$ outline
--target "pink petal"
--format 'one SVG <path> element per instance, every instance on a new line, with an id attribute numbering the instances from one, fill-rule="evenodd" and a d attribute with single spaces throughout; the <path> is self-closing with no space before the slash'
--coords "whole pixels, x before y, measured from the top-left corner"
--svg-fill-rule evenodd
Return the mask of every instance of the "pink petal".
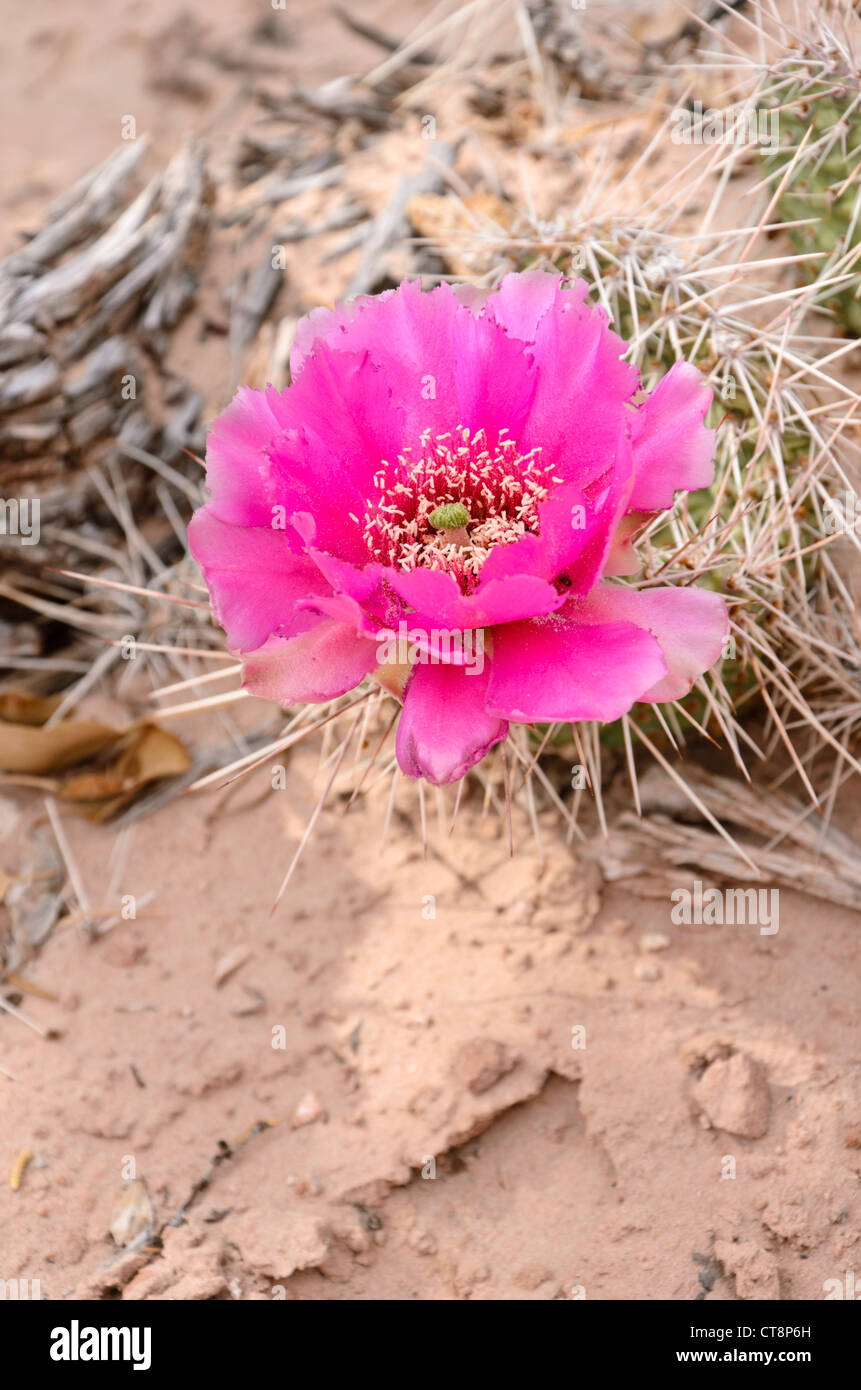
<path id="1" fill-rule="evenodd" d="M 294 382 L 316 346 L 323 342 L 334 348 L 343 347 L 342 336 L 343 330 L 367 307 L 395 293 L 394 289 L 385 291 L 378 296 L 358 296 L 349 301 L 339 302 L 331 309 L 318 306 L 298 321 L 290 353 L 289 362 L 291 378 Z"/>
<path id="2" fill-rule="evenodd" d="M 298 602 L 311 595 L 329 592 L 329 586 L 312 561 L 291 554 L 283 531 L 266 526 L 257 527 L 233 526 L 219 519 L 208 504 L 196 512 L 188 525 L 190 550 L 200 565 L 209 590 L 216 619 L 225 630 L 229 647 L 236 651 L 252 650 L 262 645 L 272 633 L 293 636 L 316 624 L 314 615 L 297 609 Z"/>
<path id="3" fill-rule="evenodd" d="M 459 303 L 465 305 L 473 314 L 480 315 L 483 311 L 494 291 L 489 288 L 480 288 L 469 283 L 463 283 L 450 286 Z"/>
<path id="4" fill-rule="evenodd" d="M 318 440 L 310 438 L 306 432 L 290 430 L 281 434 L 270 445 L 264 471 L 267 489 L 272 505 L 307 545 L 335 553 L 358 565 L 369 557 L 362 536 L 362 525 L 365 512 L 364 500 L 336 455 L 330 455 Z"/>
<path id="5" fill-rule="evenodd" d="M 377 647 L 375 641 L 358 635 L 348 626 L 331 618 L 324 618 L 312 630 L 287 640 L 271 637 L 263 647 L 247 656 L 244 661 L 243 687 L 256 696 L 285 705 L 301 702 L 324 702 L 354 689 L 377 664 Z"/>
<path id="6" fill-rule="evenodd" d="M 461 424 L 473 431 L 484 428 L 492 439 L 504 425 L 514 437 L 530 405 L 535 384 L 535 372 L 520 346 L 486 315 L 475 316 L 473 306 L 463 302 L 446 284 L 424 294 L 419 281 L 404 281 L 394 292 L 352 303 L 314 325 L 321 335 L 312 340 L 311 356 L 306 358 L 296 385 L 303 382 L 321 348 L 335 346 L 351 353 L 365 354 L 380 370 L 393 399 L 405 415 L 407 426 L 398 450 L 379 454 L 391 463 L 407 442 L 417 450 L 421 433 L 428 428 L 433 436 L 451 431 Z"/>
<path id="7" fill-rule="evenodd" d="M 347 626 L 358 635 L 375 639 L 380 625 L 366 614 L 361 606 L 351 596 L 344 594 L 326 594 L 308 597 L 299 601 L 299 609 L 309 613 L 336 619 Z"/>
<path id="8" fill-rule="evenodd" d="M 617 528 L 628 506 L 632 482 L 633 462 L 628 434 L 625 429 L 618 445 L 615 467 L 609 480 L 603 479 L 587 488 L 587 495 L 595 496 L 596 489 L 600 487 L 601 491 L 596 500 L 598 525 L 592 532 L 587 534 L 583 551 L 568 569 L 572 595 L 582 596 L 591 589 L 601 574 L 610 551 Z"/>
<path id="9" fill-rule="evenodd" d="M 357 566 L 322 551 L 311 549 L 309 555 L 325 578 L 335 591 L 346 593 L 359 602 L 366 603 L 375 601 L 381 588 L 383 578 L 387 571 L 380 564 L 372 563 Z"/>
<path id="10" fill-rule="evenodd" d="M 693 491 L 711 485 L 714 477 L 714 431 L 706 428 L 703 423 L 713 395 L 697 369 L 688 362 L 680 361 L 665 375 L 637 411 L 632 428 L 635 480 L 630 502 L 630 508 L 647 511 L 671 507 L 677 490 Z"/>
<path id="11" fill-rule="evenodd" d="M 539 534 L 527 533 L 518 540 L 494 547 L 481 570 L 479 592 L 489 583 L 518 574 L 533 574 L 551 582 L 564 573 L 582 551 L 589 535 L 600 524 L 584 493 L 579 488 L 564 486 L 556 489 L 547 500 L 539 505 Z"/>
<path id="12" fill-rule="evenodd" d="M 451 428 L 453 408 L 456 423 L 464 425 L 473 431 L 483 428 L 491 445 L 495 444 L 502 430 L 507 430 L 509 437 L 517 439 L 532 404 L 537 378 L 532 362 L 519 342 L 508 337 L 500 327 L 486 316 L 477 317 L 460 304 L 451 322 L 451 352 L 456 371 L 456 399 L 441 399 L 444 415 L 440 422 L 444 430 Z"/>
<path id="13" fill-rule="evenodd" d="M 633 540 L 634 536 L 647 520 L 647 514 L 636 512 L 630 512 L 619 521 L 606 555 L 601 572 L 603 577 L 628 576 L 637 573 L 642 567 L 642 563 L 634 548 Z"/>
<path id="14" fill-rule="evenodd" d="M 582 616 L 589 621 L 600 623 L 620 621 L 635 624 L 651 633 L 659 642 L 667 664 L 667 674 L 637 698 L 647 702 L 679 699 L 690 691 L 695 680 L 721 657 L 729 632 L 729 619 L 725 601 L 713 591 L 691 587 L 664 587 L 637 591 L 614 585 L 602 585 L 590 594 L 582 606 Z"/>
<path id="15" fill-rule="evenodd" d="M 380 493 L 374 481 L 386 461 L 393 462 L 404 447 L 406 428 L 405 413 L 393 395 L 393 381 L 374 361 L 366 349 L 353 351 L 337 350 L 325 342 L 317 342 L 298 380 L 284 393 L 282 411 L 285 427 L 308 439 L 309 456 L 320 466 L 338 467 L 354 486 L 362 503 Z"/>
<path id="16" fill-rule="evenodd" d="M 568 615 L 577 605 L 571 600 L 563 612 L 526 622 L 510 624 L 494 630 L 491 675 L 487 703 L 489 711 L 510 719 L 524 722 L 591 719 L 607 722 L 619 717 L 666 673 L 666 663 L 656 638 L 629 622 L 588 625 Z"/>
<path id="17" fill-rule="evenodd" d="M 391 381 L 374 365 L 366 351 L 356 353 L 336 352 L 322 342 L 316 346 L 297 382 L 285 393 L 283 415 L 290 424 L 269 442 L 262 468 L 270 508 L 280 505 L 288 519 L 302 511 L 312 518 L 311 538 L 316 546 L 357 564 L 369 557 L 361 534 L 371 502 L 379 496 L 379 479 L 404 446 L 406 428 L 403 411 L 391 399 Z M 302 532 L 307 544 L 310 534 Z"/>
<path id="18" fill-rule="evenodd" d="M 479 317 L 487 308 L 490 316 L 512 337 L 528 341 L 532 339 L 538 319 L 554 303 L 561 291 L 581 302 L 588 292 L 588 283 L 579 279 L 563 289 L 564 279 L 558 274 L 540 271 L 507 275 L 496 290 L 482 289 L 467 283 L 450 287 L 457 301 Z M 375 305 L 403 291 L 403 286 L 375 296 L 361 296 L 335 305 L 333 309 L 318 307 L 298 321 L 290 356 L 291 377 L 295 381 L 310 355 L 321 342 L 335 348 L 344 348 L 348 341 L 348 329 L 360 315 L 374 312 Z"/>
<path id="19" fill-rule="evenodd" d="M 561 481 L 586 489 L 612 467 L 620 441 L 622 423 L 628 416 L 627 403 L 639 383 L 637 369 L 619 360 L 627 345 L 608 328 L 604 310 L 564 300 L 557 310 L 544 313 L 538 322 L 531 352 L 539 375 L 532 406 L 517 442 L 524 451 L 540 446 L 541 458 Z"/>
<path id="20" fill-rule="evenodd" d="M 286 396 L 269 387 L 263 392 L 242 386 L 236 393 L 231 403 L 214 421 L 208 437 L 206 455 L 206 482 L 211 495 L 210 510 L 221 519 L 235 525 L 268 526 L 272 520 L 272 511 L 264 488 L 262 472 L 267 445 L 286 427 Z"/>
<path id="21" fill-rule="evenodd" d="M 599 493 L 593 484 L 587 494 L 572 485 L 559 486 L 545 502 L 539 505 L 539 533 L 526 535 L 517 541 L 494 548 L 481 570 L 479 596 L 487 583 L 520 573 L 531 573 L 553 583 L 564 577 L 568 584 L 568 592 L 579 595 L 587 593 L 601 573 L 615 533 L 627 506 L 631 482 L 631 463 L 630 446 L 624 424 L 620 422 L 615 467 Z M 537 609 L 531 614 L 513 614 L 509 617 L 538 615 Z"/>
<path id="22" fill-rule="evenodd" d="M 588 283 L 580 278 L 567 285 L 561 274 L 538 270 L 519 273 L 512 273 L 504 277 L 497 290 L 487 302 L 487 312 L 511 336 L 528 343 L 534 342 L 540 320 L 551 309 L 559 310 L 563 304 L 582 304 L 589 291 Z"/>
<path id="23" fill-rule="evenodd" d="M 409 572 L 386 571 L 389 586 L 426 619 L 444 628 L 468 630 L 549 612 L 559 607 L 564 600 L 548 582 L 534 575 L 518 573 L 491 581 L 469 596 L 463 596 L 452 576 L 440 570 L 417 569 Z"/>
<path id="24" fill-rule="evenodd" d="M 396 744 L 398 762 L 402 770 L 411 777 L 422 777 L 436 785 L 443 785 L 462 778 L 497 743 L 507 736 L 507 721 L 488 714 L 485 705 L 489 670 L 469 675 L 464 667 L 426 663 L 415 666 L 405 689 L 404 707 L 399 720 Z"/>

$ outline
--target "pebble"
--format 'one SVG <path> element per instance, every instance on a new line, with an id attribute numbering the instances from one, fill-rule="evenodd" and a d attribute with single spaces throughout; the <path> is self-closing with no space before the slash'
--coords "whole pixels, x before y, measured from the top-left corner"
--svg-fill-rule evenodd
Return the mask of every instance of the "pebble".
<path id="1" fill-rule="evenodd" d="M 718 1059 L 708 1066 L 693 1088 L 693 1100 L 713 1127 L 746 1138 L 761 1138 L 766 1134 L 769 1122 L 770 1098 L 766 1070 L 761 1062 L 743 1053 L 737 1053 L 727 1059 Z"/>
<path id="2" fill-rule="evenodd" d="M 454 1061 L 454 1070 L 460 1081 L 474 1094 L 481 1094 L 489 1089 L 514 1068 L 516 1060 L 502 1043 L 491 1039 L 478 1038 L 467 1041 L 458 1051 Z"/>
<path id="3" fill-rule="evenodd" d="M 649 982 L 654 982 L 661 979 L 663 974 L 660 966 L 656 963 L 652 961 L 638 961 L 634 966 L 633 974 L 639 980 Z"/>
<path id="4" fill-rule="evenodd" d="M 640 938 L 639 945 L 640 951 L 644 953 L 655 953 L 668 949 L 671 944 L 671 939 L 666 935 L 662 933 L 646 933 Z"/>
<path id="5" fill-rule="evenodd" d="M 322 1118 L 325 1113 L 324 1109 L 317 1095 L 313 1091 L 306 1092 L 296 1106 L 293 1113 L 291 1123 L 293 1128 L 299 1128 L 313 1123 Z"/>

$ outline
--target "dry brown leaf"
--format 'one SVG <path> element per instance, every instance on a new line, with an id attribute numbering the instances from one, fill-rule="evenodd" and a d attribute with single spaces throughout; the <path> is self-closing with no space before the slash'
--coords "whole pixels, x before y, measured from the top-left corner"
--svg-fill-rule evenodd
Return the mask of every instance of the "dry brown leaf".
<path id="1" fill-rule="evenodd" d="M 0 722 L 0 769 L 7 772 L 38 775 L 57 772 L 80 763 L 114 745 L 123 732 L 95 721 L 83 720 L 67 720 L 47 728 L 25 723 Z"/>
<path id="2" fill-rule="evenodd" d="M 70 719 L 46 728 L 42 723 L 56 706 L 56 700 L 27 696 L 17 692 L 7 692 L 2 710 L 17 716 L 16 722 L 7 722 L 0 711 L 0 771 L 12 775 L 1 779 L 43 787 L 70 801 L 83 803 L 86 817 L 100 822 L 119 811 L 150 783 L 186 772 L 191 760 L 179 738 L 150 722 L 119 729 L 95 721 Z M 40 775 L 60 772 L 119 748 L 119 752 L 111 763 L 71 776 L 62 784 L 39 782 Z"/>
<path id="3" fill-rule="evenodd" d="M 55 795 L 59 787 L 57 778 L 43 777 L 21 774 L 8 774 L 0 772 L 0 787 L 7 786 L 32 789 Z"/>
<path id="4" fill-rule="evenodd" d="M 146 723 L 135 728 L 130 741 L 115 760 L 103 769 L 79 774 L 66 781 L 59 794 L 62 799 L 82 803 L 83 814 L 90 820 L 103 821 L 115 814 L 131 801 L 147 785 L 162 778 L 180 775 L 189 769 L 190 757 L 180 740 L 155 724 Z"/>
<path id="5" fill-rule="evenodd" d="M 0 692 L 0 721 L 33 726 L 42 726 L 54 712 L 62 699 L 62 695 L 38 696 L 23 691 L 7 690 Z"/>

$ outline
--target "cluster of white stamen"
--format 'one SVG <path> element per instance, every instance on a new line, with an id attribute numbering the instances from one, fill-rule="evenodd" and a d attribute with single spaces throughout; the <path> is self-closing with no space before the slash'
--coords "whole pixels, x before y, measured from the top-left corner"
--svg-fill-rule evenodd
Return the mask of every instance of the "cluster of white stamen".
<path id="1" fill-rule="evenodd" d="M 398 456 L 396 465 L 381 462 L 379 497 L 366 500 L 367 516 L 364 533 L 371 559 L 402 570 L 428 568 L 448 571 L 464 592 L 469 592 L 493 547 L 513 542 L 527 532 L 539 531 L 538 505 L 547 497 L 550 486 L 560 480 L 550 477 L 540 463 L 538 446 L 523 455 L 504 428 L 492 449 L 482 429 L 472 435 L 468 427 L 458 426 L 455 431 L 432 437 L 429 429 L 420 436 L 420 456 L 414 459 L 408 451 Z M 460 502 L 468 512 L 467 538 L 434 528 L 429 519 L 437 507 Z"/>

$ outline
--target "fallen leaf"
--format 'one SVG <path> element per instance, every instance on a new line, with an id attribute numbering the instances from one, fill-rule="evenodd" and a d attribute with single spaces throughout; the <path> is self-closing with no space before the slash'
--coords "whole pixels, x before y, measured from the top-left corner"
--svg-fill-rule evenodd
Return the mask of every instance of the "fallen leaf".
<path id="1" fill-rule="evenodd" d="M 7 690 L 0 693 L 0 721 L 35 726 L 42 726 L 54 712 L 62 699 L 62 695 L 38 696 L 23 691 Z"/>
<path id="2" fill-rule="evenodd" d="M 127 744 L 114 761 L 102 769 L 77 774 L 66 781 L 59 794 L 62 799 L 80 803 L 83 814 L 91 821 L 104 821 L 126 806 L 145 787 L 154 781 L 184 773 L 190 767 L 190 757 L 180 740 L 157 725 L 146 723 L 135 728 Z"/>
<path id="3" fill-rule="evenodd" d="M 67 720 L 47 728 L 25 723 L 0 722 L 0 769 L 7 772 L 39 775 L 60 771 L 86 760 L 114 745 L 123 732 L 94 721 Z"/>
<path id="4" fill-rule="evenodd" d="M 21 774 L 8 774 L 0 772 L 0 786 L 6 786 L 31 789 L 41 791 L 53 795 L 59 790 L 59 781 L 55 778 L 43 777 Z"/>
<path id="5" fill-rule="evenodd" d="M 0 773 L 11 774 L 1 780 L 51 791 L 65 800 L 82 803 L 82 813 L 89 819 L 102 822 L 121 810 L 147 785 L 188 771 L 190 758 L 179 738 L 153 723 L 145 722 L 118 729 L 92 720 L 67 719 L 50 726 L 44 726 L 62 697 L 39 697 L 16 691 L 0 692 Z M 114 760 L 68 778 L 64 783 L 44 782 L 45 774 L 59 773 L 114 751 Z"/>

